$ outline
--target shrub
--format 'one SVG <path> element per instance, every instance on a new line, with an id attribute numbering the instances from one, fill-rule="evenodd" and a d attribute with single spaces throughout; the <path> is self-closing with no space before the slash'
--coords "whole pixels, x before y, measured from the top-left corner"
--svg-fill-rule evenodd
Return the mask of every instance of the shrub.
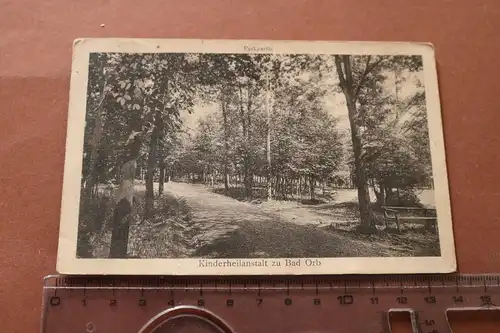
<path id="1" fill-rule="evenodd" d="M 137 203 L 137 208 L 136 212 L 138 219 L 143 222 L 131 226 L 130 232 L 128 253 L 129 257 L 142 258 L 160 258 L 179 257 L 186 256 L 191 239 L 188 234 L 191 226 L 192 214 L 191 209 L 184 198 L 174 196 L 169 194 L 165 194 L 156 200 L 156 204 L 149 219 L 142 221 L 142 213 L 144 209 L 144 199 Z"/>
<path id="2" fill-rule="evenodd" d="M 417 207 L 421 207 L 422 205 L 418 196 L 414 193 L 413 189 L 400 189 L 399 191 L 399 195 L 398 196 L 397 192 L 393 192 L 393 194 L 391 197 L 387 198 L 385 205 L 390 206 L 399 206 L 410 207 L 412 206 Z"/>

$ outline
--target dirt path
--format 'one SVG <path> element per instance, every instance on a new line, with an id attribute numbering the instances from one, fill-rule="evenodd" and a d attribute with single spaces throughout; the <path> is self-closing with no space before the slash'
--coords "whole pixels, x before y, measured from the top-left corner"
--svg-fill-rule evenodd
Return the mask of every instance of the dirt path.
<path id="1" fill-rule="evenodd" d="M 315 224 L 301 224 L 302 217 L 289 214 L 282 214 L 221 195 L 215 194 L 202 185 L 169 182 L 164 190 L 184 198 L 193 211 L 193 220 L 191 224 L 190 234 L 193 240 L 193 257 L 225 257 L 229 258 L 270 257 L 352 257 L 382 255 L 386 254 L 387 249 L 379 245 L 358 241 L 336 233 L 324 230 Z"/>

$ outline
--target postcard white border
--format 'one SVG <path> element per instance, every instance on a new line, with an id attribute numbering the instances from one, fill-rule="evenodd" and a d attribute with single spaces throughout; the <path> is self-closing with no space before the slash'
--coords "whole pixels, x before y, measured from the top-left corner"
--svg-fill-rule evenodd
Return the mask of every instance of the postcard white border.
<path id="1" fill-rule="evenodd" d="M 442 124 L 437 72 L 433 46 L 426 43 L 394 42 L 364 42 L 233 40 L 163 39 L 137 39 L 103 38 L 101 39 L 79 39 L 74 42 L 70 89 L 65 160 L 61 209 L 59 243 L 57 261 L 57 271 L 62 274 L 101 274 L 124 275 L 128 274 L 165 275 L 269 275 L 338 274 L 371 274 L 450 273 L 456 271 L 456 260 Z M 259 53 L 251 50 L 263 50 L 263 53 L 289 53 L 379 55 L 421 55 L 423 59 L 427 106 L 428 118 L 433 174 L 441 253 L 441 257 L 387 257 L 309 258 L 313 260 L 318 259 L 321 265 L 306 266 L 305 262 L 307 258 L 300 258 L 303 263 L 300 267 L 291 266 L 245 267 L 200 267 L 199 259 L 77 259 L 76 255 L 83 148 L 86 107 L 89 53 L 96 52 L 155 53 L 169 52 L 202 53 Z M 285 263 L 285 258 L 267 258 L 268 261 L 278 261 Z M 256 259 L 241 259 L 240 262 L 251 261 Z M 223 261 L 227 259 L 208 259 Z"/>

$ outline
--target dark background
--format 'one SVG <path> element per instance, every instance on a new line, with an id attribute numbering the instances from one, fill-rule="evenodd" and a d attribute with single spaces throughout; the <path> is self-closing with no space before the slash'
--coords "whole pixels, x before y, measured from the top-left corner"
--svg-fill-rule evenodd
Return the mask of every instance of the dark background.
<path id="1" fill-rule="evenodd" d="M 445 137 L 459 270 L 465 273 L 500 272 L 500 212 L 499 165 L 500 85 L 498 81 L 500 66 L 498 55 L 500 51 L 500 2 L 496 0 L 425 0 L 403 1 L 379 0 L 343 1 L 337 0 L 295 1 L 165 0 L 148 1 L 147 6 L 138 1 L 123 0 L 47 1 L 0 0 L 0 313 L 3 332 L 39 332 L 42 277 L 55 272 L 67 116 L 72 43 L 75 38 L 90 37 L 195 38 L 405 41 L 431 42 L 435 45 L 438 64 Z"/>

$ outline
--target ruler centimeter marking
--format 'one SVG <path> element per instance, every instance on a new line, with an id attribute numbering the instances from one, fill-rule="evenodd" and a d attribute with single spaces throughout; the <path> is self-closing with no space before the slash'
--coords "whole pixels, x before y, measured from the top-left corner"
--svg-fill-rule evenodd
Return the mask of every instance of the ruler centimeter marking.
<path id="1" fill-rule="evenodd" d="M 389 318 L 394 313 L 409 312 L 415 333 L 450 333 L 447 315 L 452 311 L 497 310 L 496 304 L 500 304 L 500 275 L 469 275 L 415 276 L 334 277 L 306 277 L 284 278 L 274 277 L 256 278 L 153 278 L 113 277 L 91 278 L 53 276 L 45 278 L 43 304 L 42 333 L 54 333 L 76 331 L 95 333 L 118 331 L 126 333 L 162 333 L 144 326 L 154 318 L 157 326 L 159 320 L 164 320 L 167 324 L 185 318 L 196 318 L 213 324 L 219 332 L 289 332 L 291 326 L 295 332 L 391 333 Z M 227 324 L 231 331 L 218 326 Z M 92 327 L 91 332 L 84 327 Z"/>

